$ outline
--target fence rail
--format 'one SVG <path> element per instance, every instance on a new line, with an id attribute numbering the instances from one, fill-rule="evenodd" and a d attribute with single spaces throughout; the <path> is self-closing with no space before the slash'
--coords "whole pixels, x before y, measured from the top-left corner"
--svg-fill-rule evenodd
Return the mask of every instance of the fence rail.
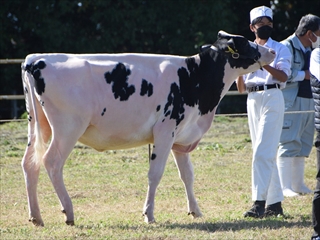
<path id="1" fill-rule="evenodd" d="M 21 63 L 25 60 L 23 59 L 0 59 L 0 64 L 16 64 Z"/>
<path id="2" fill-rule="evenodd" d="M 25 99 L 24 95 L 0 95 L 0 100 L 21 100 Z"/>

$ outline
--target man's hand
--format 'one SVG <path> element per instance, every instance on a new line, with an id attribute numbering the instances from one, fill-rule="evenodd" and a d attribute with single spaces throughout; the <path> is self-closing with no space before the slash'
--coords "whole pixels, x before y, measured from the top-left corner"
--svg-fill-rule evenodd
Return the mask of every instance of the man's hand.
<path id="1" fill-rule="evenodd" d="M 277 69 L 269 65 L 264 65 L 263 68 L 270 73 L 273 77 L 281 82 L 286 82 L 288 77 L 284 71 L 280 70 Z"/>
<path id="2" fill-rule="evenodd" d="M 310 71 L 309 70 L 305 70 L 305 78 L 303 79 L 307 80 L 310 80 Z"/>

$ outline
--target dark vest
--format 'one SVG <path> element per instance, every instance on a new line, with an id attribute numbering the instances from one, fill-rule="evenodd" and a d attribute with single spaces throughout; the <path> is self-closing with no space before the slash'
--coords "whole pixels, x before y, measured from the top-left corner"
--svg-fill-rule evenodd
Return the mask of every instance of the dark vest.
<path id="1" fill-rule="evenodd" d="M 306 80 L 302 80 L 304 81 L 299 82 L 299 87 L 298 94 L 296 94 L 300 97 L 307 98 L 312 98 L 312 94 L 310 86 L 310 81 L 305 79 Z M 304 68 L 303 66 L 302 70 L 307 70 L 309 69 L 310 61 L 310 51 L 305 52 L 307 53 L 303 53 L 305 61 Z"/>
<path id="2" fill-rule="evenodd" d="M 318 79 L 314 76 L 310 74 L 310 82 L 313 96 L 315 108 L 315 127 L 318 133 L 319 132 L 320 134 L 320 83 Z"/>
<path id="3" fill-rule="evenodd" d="M 304 98 L 312 98 L 312 94 L 310 85 L 310 81 L 305 79 L 306 80 L 300 81 L 299 82 L 299 87 L 297 96 Z M 304 58 L 304 65 L 302 69 L 299 70 L 307 70 L 309 69 L 310 61 L 310 56 L 311 52 L 309 51 L 308 50 L 305 54 L 301 49 L 301 53 L 303 54 Z M 293 59 L 295 59 L 295 48 L 293 45 L 292 40 L 288 40 L 293 50 Z"/>

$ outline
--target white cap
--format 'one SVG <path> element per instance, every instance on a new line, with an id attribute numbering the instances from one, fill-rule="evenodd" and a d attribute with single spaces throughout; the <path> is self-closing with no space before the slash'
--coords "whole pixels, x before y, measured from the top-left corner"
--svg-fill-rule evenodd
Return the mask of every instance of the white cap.
<path id="1" fill-rule="evenodd" d="M 269 18 L 273 19 L 273 15 L 272 10 L 268 7 L 264 6 L 260 6 L 255 8 L 250 11 L 250 22 L 251 24 L 253 20 L 259 17 L 265 16 L 266 17 L 271 17 Z"/>

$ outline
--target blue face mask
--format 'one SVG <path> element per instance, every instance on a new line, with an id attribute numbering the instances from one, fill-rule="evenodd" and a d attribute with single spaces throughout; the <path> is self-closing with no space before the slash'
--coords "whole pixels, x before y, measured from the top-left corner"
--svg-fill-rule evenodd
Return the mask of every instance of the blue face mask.
<path id="1" fill-rule="evenodd" d="M 261 39 L 262 39 L 266 40 L 271 36 L 273 28 L 267 25 L 260 27 L 257 29 L 257 36 Z"/>

